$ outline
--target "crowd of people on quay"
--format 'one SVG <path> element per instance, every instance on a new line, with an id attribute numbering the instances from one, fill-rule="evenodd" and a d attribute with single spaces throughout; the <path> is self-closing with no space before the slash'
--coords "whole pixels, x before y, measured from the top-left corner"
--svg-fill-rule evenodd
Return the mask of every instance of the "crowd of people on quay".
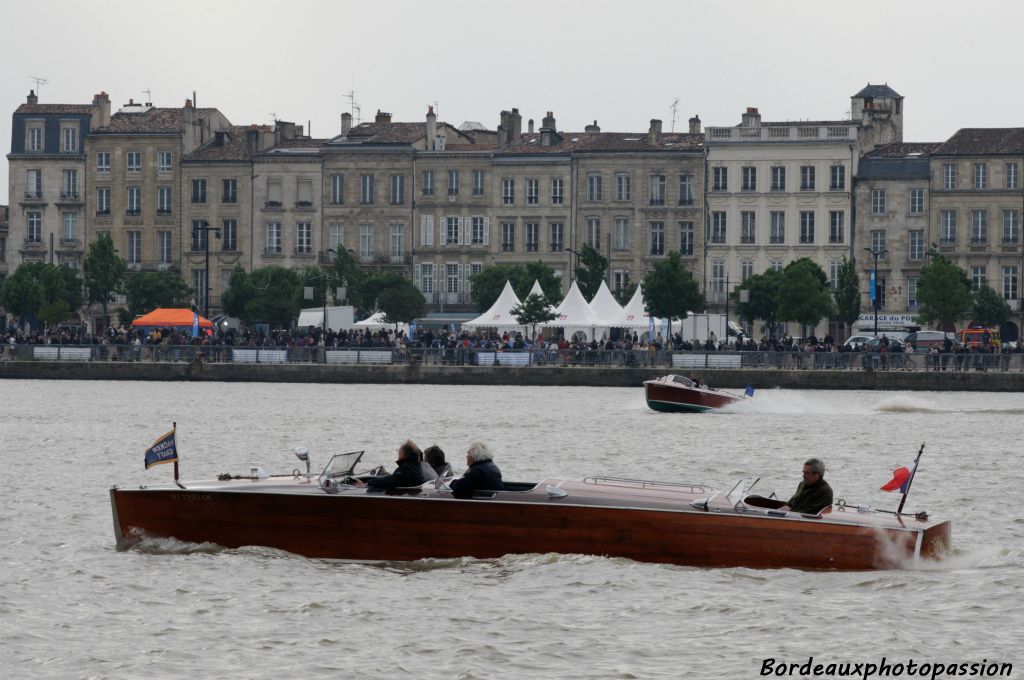
<path id="1" fill-rule="evenodd" d="M 325 332 L 317 327 L 269 330 L 220 326 L 202 330 L 195 337 L 191 327 L 149 329 L 113 326 L 98 334 L 89 334 L 84 326 L 68 325 L 26 332 L 14 327 L 7 329 L 3 337 L 8 356 L 13 355 L 18 345 L 52 345 L 161 348 L 165 350 L 189 346 L 241 347 L 271 349 L 309 348 L 311 361 L 316 349 L 353 349 L 432 350 L 446 363 L 470 364 L 476 352 L 545 352 L 564 361 L 572 362 L 588 352 L 615 352 L 628 357 L 631 365 L 655 365 L 655 354 L 664 351 L 736 352 L 840 354 L 861 353 L 880 361 L 881 367 L 906 367 L 905 353 L 925 354 L 924 368 L 939 370 L 964 370 L 974 367 L 1008 363 L 1009 355 L 1024 352 L 1018 344 L 1007 346 L 985 339 L 970 348 L 948 337 L 942 345 L 926 349 L 904 344 L 883 334 L 875 346 L 838 342 L 831 336 L 798 338 L 742 338 L 718 339 L 713 332 L 705 341 L 683 339 L 678 332 L 669 336 L 625 331 L 598 338 L 538 334 L 534 340 L 520 332 L 457 332 L 451 328 L 419 328 L 410 336 L 401 328 L 329 330 Z M 1005 355 L 1003 360 L 984 360 L 985 355 Z M 150 352 L 139 352 L 140 357 L 154 355 Z"/>

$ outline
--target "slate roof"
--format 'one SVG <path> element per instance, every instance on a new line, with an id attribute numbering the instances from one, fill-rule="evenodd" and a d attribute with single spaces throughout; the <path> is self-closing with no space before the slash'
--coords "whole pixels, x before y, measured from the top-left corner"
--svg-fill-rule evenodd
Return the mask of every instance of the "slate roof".
<path id="1" fill-rule="evenodd" d="M 152 108 L 146 112 L 132 113 L 117 112 L 111 116 L 110 125 L 92 130 L 93 134 L 174 134 L 184 132 L 184 108 Z M 202 118 L 217 110 L 212 108 L 201 108 L 195 110 L 198 118 Z"/>
<path id="2" fill-rule="evenodd" d="M 935 150 L 943 144 L 942 142 L 932 142 L 930 143 L 893 143 L 884 145 L 864 154 L 862 159 L 881 158 L 901 158 L 909 156 L 911 154 L 918 154 L 922 157 L 930 156 Z"/>
<path id="3" fill-rule="evenodd" d="M 886 84 L 880 85 L 873 85 L 869 84 L 853 97 L 894 98 L 903 98 L 901 96 Z"/>
<path id="4" fill-rule="evenodd" d="M 23 103 L 15 110 L 15 114 L 37 115 L 42 114 L 80 114 L 91 115 L 91 105 L 67 104 L 31 104 Z"/>
<path id="5" fill-rule="evenodd" d="M 252 126 L 232 126 L 228 129 L 223 145 L 217 145 L 216 137 L 186 156 L 184 160 L 189 161 L 220 162 L 247 161 L 255 154 L 250 152 L 246 138 L 246 132 Z"/>
<path id="6" fill-rule="evenodd" d="M 616 152 L 676 152 L 683 151 L 698 152 L 703 149 L 704 134 L 676 133 L 661 133 L 658 143 L 652 143 L 647 132 L 637 133 L 602 132 L 597 133 L 557 132 L 563 140 L 550 146 L 541 146 L 539 133 L 526 133 L 518 140 L 510 144 L 498 147 L 497 152 L 513 154 L 527 153 L 550 154 Z"/>
<path id="7" fill-rule="evenodd" d="M 406 122 L 372 123 L 361 124 L 350 129 L 347 138 L 339 136 L 327 141 L 341 143 L 382 144 L 412 144 L 426 137 L 426 122 Z M 448 123 L 437 121 L 437 129 L 447 128 L 455 132 L 459 138 L 463 139 L 477 149 L 481 147 L 473 143 L 473 138 Z M 447 148 L 454 146 L 449 144 Z"/>
<path id="8" fill-rule="evenodd" d="M 791 127 L 798 126 L 803 127 L 826 126 L 845 126 L 858 125 L 858 121 L 848 120 L 822 121 L 814 121 L 795 120 L 791 121 L 782 121 L 762 122 L 761 127 L 778 126 Z M 735 126 L 740 128 L 742 124 Z"/>
<path id="9" fill-rule="evenodd" d="M 1024 154 L 1024 128 L 964 128 L 959 130 L 948 140 L 932 153 L 937 156 L 962 155 L 972 156 L 983 155 L 1006 155 L 1010 154 L 1019 155 Z"/>

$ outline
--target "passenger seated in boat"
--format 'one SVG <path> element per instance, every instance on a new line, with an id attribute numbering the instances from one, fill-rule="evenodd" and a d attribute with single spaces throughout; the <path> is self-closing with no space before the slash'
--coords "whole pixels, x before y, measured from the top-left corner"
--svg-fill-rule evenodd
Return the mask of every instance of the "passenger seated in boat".
<path id="1" fill-rule="evenodd" d="M 695 373 L 691 372 L 689 378 L 695 387 L 699 388 L 702 387 L 701 381 L 696 377 Z"/>
<path id="2" fill-rule="evenodd" d="M 446 461 L 444 451 L 436 445 L 432 445 L 423 452 L 425 462 L 432 468 L 436 476 L 440 476 L 447 470 L 451 470 Z"/>
<path id="3" fill-rule="evenodd" d="M 807 460 L 803 466 L 803 481 L 799 484 L 793 497 L 779 510 L 787 510 L 807 514 L 817 514 L 830 511 L 833 501 L 833 492 L 830 486 L 823 478 L 825 467 L 822 461 L 816 458 L 812 458 Z"/>
<path id="4" fill-rule="evenodd" d="M 483 442 L 475 441 L 469 447 L 466 457 L 468 468 L 461 478 L 453 481 L 450 486 L 454 496 L 458 498 L 472 498 L 475 491 L 503 491 L 504 487 L 500 470 L 493 462 L 493 454 Z"/>
<path id="5" fill-rule="evenodd" d="M 360 481 L 360 485 L 364 483 L 369 487 L 373 489 L 389 490 L 401 487 L 412 487 L 422 485 L 426 480 L 422 466 L 422 454 L 418 446 L 411 440 L 406 440 L 398 449 L 397 467 L 393 473 L 382 477 L 370 477 Z"/>

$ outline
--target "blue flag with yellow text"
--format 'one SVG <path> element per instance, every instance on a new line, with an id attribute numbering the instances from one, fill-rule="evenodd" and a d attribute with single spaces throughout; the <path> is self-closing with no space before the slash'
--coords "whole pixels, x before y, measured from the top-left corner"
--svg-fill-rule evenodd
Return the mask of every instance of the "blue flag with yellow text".
<path id="1" fill-rule="evenodd" d="M 156 465 L 178 461 L 175 437 L 176 429 L 173 429 L 159 438 L 146 450 L 144 459 L 146 470 Z"/>

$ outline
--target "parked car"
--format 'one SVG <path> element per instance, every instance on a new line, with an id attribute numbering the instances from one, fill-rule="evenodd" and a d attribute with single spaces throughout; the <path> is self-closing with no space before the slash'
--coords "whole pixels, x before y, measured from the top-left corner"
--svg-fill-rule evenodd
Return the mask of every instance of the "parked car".
<path id="1" fill-rule="evenodd" d="M 874 336 L 862 335 L 853 335 L 848 338 L 843 345 L 852 350 L 856 350 L 860 348 L 860 346 L 865 344 L 874 338 Z"/>
<path id="2" fill-rule="evenodd" d="M 905 351 L 905 345 L 903 341 L 896 338 L 885 337 L 888 341 L 888 351 Z M 879 352 L 882 339 L 882 337 L 872 337 L 865 343 L 866 345 L 865 350 L 869 352 Z"/>
<path id="3" fill-rule="evenodd" d="M 941 351 L 943 350 L 945 339 L 956 341 L 955 334 L 931 330 L 922 330 L 911 334 L 907 337 L 905 342 L 912 347 L 915 352 L 922 353 L 930 352 L 933 347 Z"/>

